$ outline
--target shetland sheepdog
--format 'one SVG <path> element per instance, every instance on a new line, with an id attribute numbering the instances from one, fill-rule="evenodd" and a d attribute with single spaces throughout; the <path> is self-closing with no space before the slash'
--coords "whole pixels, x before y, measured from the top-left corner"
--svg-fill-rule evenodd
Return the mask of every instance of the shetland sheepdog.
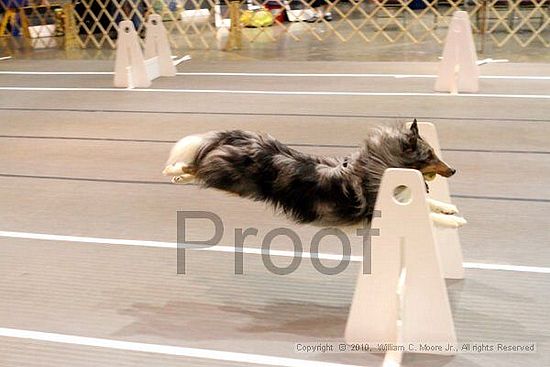
<path id="1" fill-rule="evenodd" d="M 291 148 L 267 134 L 238 130 L 216 131 L 184 137 L 172 148 L 163 174 L 172 177 L 172 183 L 179 184 L 197 182 L 200 186 L 214 188 L 255 200 L 269 203 L 296 222 L 331 226 L 348 225 L 371 219 L 382 175 L 387 168 L 406 168 L 419 170 L 427 181 L 438 175 L 450 178 L 456 171 L 438 157 L 431 146 L 420 136 L 416 119 L 409 128 L 404 125 L 380 127 L 370 130 L 362 147 L 357 152 L 345 157 L 337 158 L 306 154 Z M 457 210 L 454 205 L 429 199 L 432 217 L 436 223 L 457 228 L 467 222 L 456 214 Z"/>

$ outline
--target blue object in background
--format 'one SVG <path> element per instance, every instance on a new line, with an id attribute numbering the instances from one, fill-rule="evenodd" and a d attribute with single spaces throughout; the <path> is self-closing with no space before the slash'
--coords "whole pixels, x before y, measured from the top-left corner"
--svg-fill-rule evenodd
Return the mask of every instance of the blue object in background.
<path id="1" fill-rule="evenodd" d="M 20 8 L 28 6 L 28 0 L 0 0 L 0 2 L 2 5 L 1 7 L 5 9 L 13 9 L 17 10 Z M 8 31 L 11 27 L 11 32 L 13 36 L 21 36 L 21 21 L 19 11 L 17 11 L 16 16 L 16 20 L 15 25 L 12 29 L 10 24 L 8 24 Z"/>
<path id="2" fill-rule="evenodd" d="M 170 1 L 168 5 L 169 10 L 173 12 L 174 11 L 177 9 L 177 2 L 175 1 Z"/>
<path id="3" fill-rule="evenodd" d="M 414 0 L 409 4 L 409 8 L 414 10 L 421 9 L 425 9 L 427 5 L 426 4 L 423 0 Z"/>

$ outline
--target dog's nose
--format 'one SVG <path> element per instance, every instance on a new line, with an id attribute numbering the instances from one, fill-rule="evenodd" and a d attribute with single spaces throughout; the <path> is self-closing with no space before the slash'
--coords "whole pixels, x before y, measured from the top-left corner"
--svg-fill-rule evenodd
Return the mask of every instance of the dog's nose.
<path id="1" fill-rule="evenodd" d="M 452 168 L 450 168 L 450 176 L 454 175 L 456 173 L 456 169 Z"/>

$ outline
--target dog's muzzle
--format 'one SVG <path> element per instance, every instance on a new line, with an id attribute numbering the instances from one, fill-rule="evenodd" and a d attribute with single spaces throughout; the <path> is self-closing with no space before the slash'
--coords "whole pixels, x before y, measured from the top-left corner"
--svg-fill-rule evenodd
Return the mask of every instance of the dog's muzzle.
<path id="1" fill-rule="evenodd" d="M 450 177 L 454 175 L 456 173 L 456 169 L 452 168 L 448 168 L 444 173 L 439 173 L 444 177 Z"/>

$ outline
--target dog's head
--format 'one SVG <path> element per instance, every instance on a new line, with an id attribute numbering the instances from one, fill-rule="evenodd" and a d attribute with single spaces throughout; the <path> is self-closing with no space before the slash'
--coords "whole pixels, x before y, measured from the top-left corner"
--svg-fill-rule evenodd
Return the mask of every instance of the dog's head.
<path id="1" fill-rule="evenodd" d="M 434 179 L 437 174 L 438 174 L 444 177 L 449 177 L 455 174 L 456 170 L 447 164 L 438 157 L 431 146 L 420 136 L 416 119 L 415 119 L 408 130 L 405 131 L 401 136 L 401 142 L 402 158 L 405 168 L 411 168 L 421 171 L 425 179 L 429 181 Z"/>

